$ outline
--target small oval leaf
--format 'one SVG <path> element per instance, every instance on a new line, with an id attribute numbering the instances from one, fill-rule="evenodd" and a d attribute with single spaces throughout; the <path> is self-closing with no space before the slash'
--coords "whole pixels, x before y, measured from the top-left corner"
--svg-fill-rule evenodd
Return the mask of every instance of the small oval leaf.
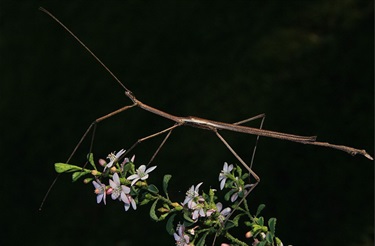
<path id="1" fill-rule="evenodd" d="M 277 218 L 270 218 L 268 222 L 268 224 L 270 231 L 274 237 L 275 235 L 276 219 Z"/>
<path id="2" fill-rule="evenodd" d="M 56 163 L 54 164 L 56 172 L 58 173 L 71 172 L 78 171 L 82 170 L 82 168 L 74 165 L 63 163 Z"/>
<path id="3" fill-rule="evenodd" d="M 166 229 L 168 233 L 168 234 L 173 235 L 175 231 L 173 223 L 174 221 L 174 219 L 176 215 L 176 213 L 175 213 L 171 215 L 168 220 L 166 224 Z"/>
<path id="4" fill-rule="evenodd" d="M 152 205 L 150 209 L 150 213 L 149 213 L 151 218 L 156 221 L 158 221 L 158 218 L 156 214 L 155 210 L 158 200 L 158 198 Z"/>
<path id="5" fill-rule="evenodd" d="M 167 188 L 168 188 L 168 184 L 172 176 L 168 174 L 166 175 L 164 175 L 163 180 L 163 190 L 166 195 L 167 199 L 169 199 Z"/>
<path id="6" fill-rule="evenodd" d="M 200 239 L 196 245 L 197 246 L 204 246 L 205 245 L 205 241 L 206 237 L 207 236 L 209 232 L 207 232 L 204 234 L 203 235 Z"/>
<path id="7" fill-rule="evenodd" d="M 152 193 L 156 194 L 160 192 L 159 191 L 157 187 L 155 185 L 151 184 L 152 185 L 148 185 L 147 190 L 151 192 Z"/>
<path id="8" fill-rule="evenodd" d="M 258 207 L 257 211 L 255 216 L 257 217 L 265 207 L 265 204 L 260 204 Z"/>
<path id="9" fill-rule="evenodd" d="M 89 171 L 77 171 L 79 172 L 74 172 L 72 175 L 72 181 L 74 182 L 76 181 L 83 176 L 91 172 Z"/>

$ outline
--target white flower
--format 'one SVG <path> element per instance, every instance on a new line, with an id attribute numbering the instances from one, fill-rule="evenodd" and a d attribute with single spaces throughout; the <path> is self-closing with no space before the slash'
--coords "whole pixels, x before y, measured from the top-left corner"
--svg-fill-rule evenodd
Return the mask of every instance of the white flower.
<path id="1" fill-rule="evenodd" d="M 208 217 L 212 215 L 216 211 L 220 213 L 219 218 L 219 219 L 222 223 L 224 221 L 226 216 L 231 212 L 231 208 L 228 207 L 222 210 L 223 205 L 221 204 L 223 203 L 218 202 L 216 205 L 216 209 L 212 209 L 208 210 L 206 214 Z"/>
<path id="2" fill-rule="evenodd" d="M 226 216 L 229 214 L 230 214 L 231 210 L 232 209 L 228 207 L 222 210 L 223 205 L 219 202 L 216 205 L 216 206 L 218 210 L 218 212 L 220 212 L 219 220 L 222 222 L 224 221 Z"/>
<path id="3" fill-rule="evenodd" d="M 115 154 L 115 152 L 110 153 L 107 157 L 110 161 L 105 167 L 104 170 L 106 170 L 108 168 L 112 167 L 113 164 L 118 161 L 118 159 L 127 151 L 123 149 L 121 149 L 121 150 L 116 153 L 118 154 Z"/>
<path id="4" fill-rule="evenodd" d="M 192 209 L 193 208 L 193 204 L 194 198 L 198 197 L 199 195 L 199 188 L 202 184 L 204 182 L 200 182 L 194 189 L 194 185 L 192 185 L 190 189 L 186 192 L 186 196 L 184 202 L 183 201 L 182 205 L 188 204 L 188 208 Z"/>
<path id="5" fill-rule="evenodd" d="M 203 208 L 204 206 L 204 205 L 200 203 L 196 204 L 195 203 L 194 201 L 192 205 L 193 206 L 192 210 L 193 208 L 192 218 L 194 221 L 198 219 L 200 217 L 205 217 L 206 215 Z"/>
<path id="6" fill-rule="evenodd" d="M 103 184 L 98 180 L 92 182 L 95 188 L 95 194 L 97 194 L 97 203 L 100 203 L 103 199 L 104 204 L 106 204 L 106 186 Z"/>
<path id="7" fill-rule="evenodd" d="M 113 176 L 113 180 L 110 179 L 109 181 L 112 188 L 113 189 L 112 192 L 111 196 L 113 200 L 115 200 L 119 198 L 120 201 L 129 201 L 129 200 L 126 195 L 130 193 L 130 188 L 124 185 L 121 185 L 119 177 L 117 173 L 116 172 Z"/>
<path id="8" fill-rule="evenodd" d="M 134 210 L 137 208 L 135 200 L 131 197 L 130 192 L 131 191 L 130 188 L 124 185 L 121 185 L 119 177 L 117 173 L 116 172 L 113 176 L 113 180 L 110 179 L 110 185 L 112 188 L 112 192 L 111 196 L 113 200 L 115 200 L 119 198 L 119 200 L 124 202 L 124 207 L 127 212 L 130 207 L 131 204 Z"/>
<path id="9" fill-rule="evenodd" d="M 219 181 L 221 181 L 220 184 L 220 189 L 222 190 L 224 187 L 226 182 L 227 176 L 232 171 L 233 167 L 233 165 L 231 164 L 228 166 L 227 162 L 225 162 L 223 168 L 223 169 L 219 175 Z"/>
<path id="10" fill-rule="evenodd" d="M 136 171 L 137 174 L 134 174 L 128 177 L 127 179 L 129 180 L 133 180 L 131 184 L 132 186 L 139 180 L 145 180 L 149 177 L 148 173 L 152 172 L 157 166 L 155 166 L 151 167 L 146 170 L 146 166 L 145 165 L 141 165 Z"/>
<path id="11" fill-rule="evenodd" d="M 235 202 L 236 201 L 238 197 L 241 192 L 246 193 L 246 189 L 247 189 L 253 186 L 255 184 L 246 184 L 242 189 L 242 186 L 238 187 L 238 185 L 236 181 L 234 184 L 235 188 L 231 189 L 233 190 L 237 191 L 236 192 L 232 194 L 231 198 L 231 202 Z M 238 180 L 238 177 L 235 178 Z M 244 188 L 244 192 L 243 190 Z"/>
<path id="12" fill-rule="evenodd" d="M 186 235 L 184 231 L 185 231 L 185 226 L 183 225 L 178 224 L 176 231 L 179 233 L 174 233 L 174 237 L 177 246 L 189 246 L 190 239 L 188 235 Z"/>
<path id="13" fill-rule="evenodd" d="M 135 211 L 137 207 L 136 204 L 135 200 L 128 194 L 126 194 L 124 200 L 124 205 L 125 211 L 129 211 L 128 210 L 130 207 L 130 203 Z"/>

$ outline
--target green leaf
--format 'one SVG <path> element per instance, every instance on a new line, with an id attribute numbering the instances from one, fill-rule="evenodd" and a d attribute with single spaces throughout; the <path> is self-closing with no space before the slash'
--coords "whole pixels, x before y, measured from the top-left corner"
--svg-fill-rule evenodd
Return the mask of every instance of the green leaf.
<path id="1" fill-rule="evenodd" d="M 262 241 L 258 243 L 257 246 L 266 246 L 267 242 L 268 241 Z"/>
<path id="2" fill-rule="evenodd" d="M 253 223 L 249 221 L 244 221 L 244 224 L 249 227 L 253 225 Z"/>
<path id="3" fill-rule="evenodd" d="M 238 176 L 240 176 L 241 178 L 242 174 L 242 170 L 240 166 L 236 165 L 236 170 L 238 174 Z"/>
<path id="4" fill-rule="evenodd" d="M 123 168 L 123 174 L 122 172 L 123 176 L 126 176 L 127 172 L 131 170 L 134 165 L 132 162 L 129 162 L 125 164 Z"/>
<path id="5" fill-rule="evenodd" d="M 233 193 L 235 193 L 235 190 L 231 190 L 225 194 L 224 199 L 227 201 L 229 201 L 230 198 Z"/>
<path id="6" fill-rule="evenodd" d="M 76 181 L 83 176 L 89 173 L 91 173 L 91 171 L 89 170 L 85 170 L 87 171 L 82 171 L 74 172 L 72 175 L 72 181 L 74 182 Z"/>
<path id="7" fill-rule="evenodd" d="M 243 213 L 236 215 L 232 221 L 235 226 L 237 227 L 238 226 L 238 222 L 240 218 L 245 214 Z"/>
<path id="8" fill-rule="evenodd" d="M 272 244 L 273 242 L 273 237 L 272 233 L 268 232 L 267 232 L 266 236 L 266 240 L 267 242 Z"/>
<path id="9" fill-rule="evenodd" d="M 149 203 L 151 201 L 149 199 L 145 199 L 141 201 L 143 202 L 140 203 L 141 206 Z"/>
<path id="10" fill-rule="evenodd" d="M 163 180 L 163 190 L 166 195 L 167 199 L 169 199 L 167 188 L 168 188 L 168 184 L 172 176 L 168 174 L 166 175 L 164 175 Z"/>
<path id="11" fill-rule="evenodd" d="M 259 225 L 263 226 L 264 224 L 264 218 L 263 217 L 259 217 L 257 222 L 258 222 Z"/>
<path id="12" fill-rule="evenodd" d="M 248 177 L 249 177 L 249 173 L 244 173 L 246 174 L 242 175 L 241 179 L 244 180 Z"/>
<path id="13" fill-rule="evenodd" d="M 277 218 L 270 218 L 268 222 L 268 224 L 270 231 L 274 237 L 275 233 L 276 219 Z"/>
<path id="14" fill-rule="evenodd" d="M 257 232 L 267 232 L 268 230 L 269 229 L 265 226 L 259 225 L 253 225 L 252 230 L 252 231 Z"/>
<path id="15" fill-rule="evenodd" d="M 283 245 L 281 240 L 277 237 L 275 237 L 276 242 L 277 246 Z"/>
<path id="16" fill-rule="evenodd" d="M 88 156 L 88 160 L 89 162 L 96 171 L 97 169 L 95 165 L 94 160 L 93 153 L 89 153 Z"/>
<path id="17" fill-rule="evenodd" d="M 147 190 L 151 192 L 152 193 L 157 194 L 159 191 L 157 187 L 155 185 L 151 184 L 152 185 L 148 185 Z"/>
<path id="18" fill-rule="evenodd" d="M 228 220 L 225 224 L 225 228 L 223 229 L 227 230 L 234 227 L 238 226 L 238 223 L 237 225 L 232 222 L 234 221 Z"/>
<path id="19" fill-rule="evenodd" d="M 173 224 L 175 216 L 176 216 L 176 213 L 175 213 L 171 215 L 168 220 L 166 224 L 166 229 L 168 233 L 168 234 L 173 235 L 175 231 L 174 224 Z"/>
<path id="20" fill-rule="evenodd" d="M 205 245 L 205 241 L 206 237 L 207 236 L 209 232 L 207 232 L 204 234 L 203 235 L 200 239 L 196 245 L 197 246 L 204 246 Z"/>
<path id="21" fill-rule="evenodd" d="M 158 221 L 158 218 L 155 211 L 157 203 L 159 199 L 156 199 L 154 203 L 152 205 L 150 209 L 150 213 L 149 213 L 151 218 L 156 221 Z"/>
<path id="22" fill-rule="evenodd" d="M 82 168 L 77 166 L 64 163 L 55 163 L 55 169 L 57 173 L 71 172 L 78 171 L 82 170 Z"/>
<path id="23" fill-rule="evenodd" d="M 190 218 L 188 213 L 186 210 L 183 215 L 184 219 L 189 222 L 191 223 L 195 223 L 195 221 L 191 218 Z"/>
<path id="24" fill-rule="evenodd" d="M 265 204 L 260 204 L 258 207 L 257 211 L 255 216 L 257 217 L 265 207 Z"/>

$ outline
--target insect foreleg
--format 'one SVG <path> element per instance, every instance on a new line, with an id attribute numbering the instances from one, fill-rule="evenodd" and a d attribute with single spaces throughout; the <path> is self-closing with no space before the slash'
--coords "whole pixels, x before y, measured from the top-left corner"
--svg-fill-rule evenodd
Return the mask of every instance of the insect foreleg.
<path id="1" fill-rule="evenodd" d="M 162 147 L 165 143 L 169 137 L 172 132 L 172 131 L 174 128 L 170 129 L 169 131 L 161 143 L 158 148 L 154 153 L 150 160 L 146 166 L 149 166 L 152 162 L 161 149 Z"/>
<path id="2" fill-rule="evenodd" d="M 242 159 L 233 149 L 227 142 L 218 132 L 219 131 L 215 131 L 216 134 L 219 138 L 224 144 L 232 153 L 237 159 L 249 172 L 255 179 L 257 183 L 261 180 L 260 179 L 258 175 L 245 163 Z"/>
<path id="3" fill-rule="evenodd" d="M 153 155 L 148 164 L 150 164 L 157 154 L 168 138 L 174 128 L 176 128 L 182 125 L 181 123 L 176 123 L 176 124 L 163 130 L 145 137 L 143 138 L 138 139 L 125 153 L 123 156 L 124 156 L 136 147 L 136 146 L 144 141 L 152 138 L 162 134 L 166 132 L 168 132 L 167 136 L 164 139 L 161 144 Z"/>
<path id="4" fill-rule="evenodd" d="M 100 122 L 115 115 L 133 107 L 137 105 L 135 102 L 134 104 L 125 106 L 108 114 L 98 118 L 95 120 L 90 125 L 87 129 L 74 148 L 69 157 L 65 163 L 69 163 L 72 158 L 87 136 L 90 132 L 92 129 L 92 137 L 90 142 L 89 153 L 93 152 L 92 151 L 96 129 L 96 125 Z M 61 174 L 58 174 L 53 181 L 49 187 L 43 199 L 39 208 L 39 210 L 42 210 L 42 208 L 50 192 L 54 186 L 60 175 Z M 82 168 L 84 169 L 88 162 L 86 159 L 86 161 Z"/>
<path id="5" fill-rule="evenodd" d="M 235 125 L 241 125 L 248 122 L 258 119 L 262 118 L 262 123 L 260 124 L 263 124 L 263 122 L 266 116 L 267 115 L 263 113 L 258 115 L 257 115 L 247 119 L 237 122 L 233 123 Z"/>

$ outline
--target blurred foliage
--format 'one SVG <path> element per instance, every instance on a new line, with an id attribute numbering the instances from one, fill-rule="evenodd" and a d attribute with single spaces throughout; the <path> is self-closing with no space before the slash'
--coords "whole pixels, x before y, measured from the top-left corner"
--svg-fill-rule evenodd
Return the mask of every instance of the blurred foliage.
<path id="1" fill-rule="evenodd" d="M 110 1 L 106 2 L 16 1 L 2 0 L 0 10 L 1 50 L 0 85 L 1 135 L 0 148 L 4 168 L 2 178 L 2 217 L 6 225 L 0 240 L 0 245 L 63 245 L 70 244 L 93 245 L 173 245 L 173 239 L 165 233 L 165 227 L 151 221 L 146 210 L 124 213 L 121 206 L 96 206 L 91 186 L 72 185 L 69 176 L 61 176 L 40 213 L 38 207 L 54 175 L 53 163 L 66 160 L 87 127 L 96 118 L 130 103 L 114 80 L 56 23 L 36 8 L 43 5 L 76 33 L 114 72 L 138 98 L 148 104 L 177 115 L 192 115 L 227 122 L 235 122 L 260 113 L 268 113 L 264 128 L 297 134 L 318 135 L 319 140 L 366 149 L 373 154 L 374 144 L 374 98 L 373 55 L 374 5 L 372 1 L 347 0 L 287 1 L 222 1 L 210 2 L 188 1 Z M 250 204 L 265 203 L 268 207 L 265 217 L 278 217 L 278 233 L 285 243 L 296 245 L 372 245 L 374 226 L 373 163 L 361 157 L 353 157 L 337 151 L 261 138 L 254 166 L 262 181 L 249 199 Z M 217 175 L 224 161 L 232 163 L 236 160 L 212 133 L 190 128 L 176 129 L 154 162 L 158 167 L 159 177 L 155 174 L 155 183 L 166 173 L 173 173 L 172 195 L 182 198 L 189 185 L 203 181 L 205 188 L 218 186 Z M 170 126 L 170 122 L 137 109 L 133 109 L 99 124 L 93 152 L 104 157 L 111 151 L 127 148 L 138 139 Z M 249 161 L 254 137 L 222 132 L 244 160 Z M 163 138 L 157 138 L 141 144 L 134 152 L 138 163 L 146 163 Z M 72 162 L 82 163 L 90 145 L 87 139 Z"/>

